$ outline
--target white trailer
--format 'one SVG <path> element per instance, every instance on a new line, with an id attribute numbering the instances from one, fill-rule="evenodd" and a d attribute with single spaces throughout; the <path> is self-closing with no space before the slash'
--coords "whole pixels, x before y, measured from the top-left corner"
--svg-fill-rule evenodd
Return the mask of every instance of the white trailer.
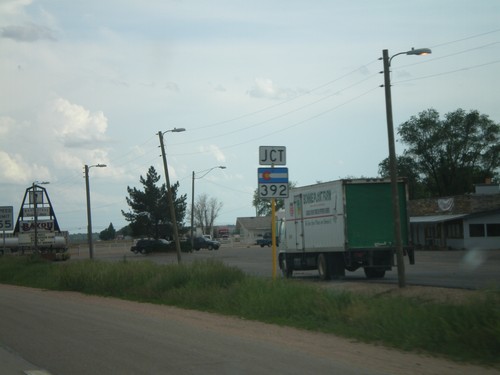
<path id="1" fill-rule="evenodd" d="M 285 199 L 285 216 L 281 221 L 278 229 L 279 241 L 279 265 L 285 277 L 292 277 L 293 271 L 317 269 L 322 279 L 345 276 L 345 270 L 354 271 L 362 267 L 369 278 L 385 277 L 385 272 L 394 266 L 394 257 L 396 250 L 394 243 L 394 223 L 390 180 L 383 179 L 356 179 L 335 181 L 296 188 L 290 190 L 289 198 Z M 405 252 L 410 255 L 410 264 L 414 262 L 413 250 L 409 240 L 409 222 L 407 212 L 407 190 L 405 180 L 398 182 L 403 243 Z"/>

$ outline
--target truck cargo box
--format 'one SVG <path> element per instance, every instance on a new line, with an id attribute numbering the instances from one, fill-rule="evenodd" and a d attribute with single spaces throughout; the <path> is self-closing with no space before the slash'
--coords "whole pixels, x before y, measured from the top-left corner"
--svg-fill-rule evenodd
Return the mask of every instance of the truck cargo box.
<path id="1" fill-rule="evenodd" d="M 289 196 L 285 201 L 285 215 L 279 228 L 280 244 L 280 267 L 288 277 L 294 270 L 318 268 L 322 277 L 335 276 L 344 276 L 345 269 L 352 271 L 363 266 L 368 277 L 382 277 L 394 264 L 394 221 L 392 205 L 392 193 L 390 181 L 386 179 L 358 179 L 354 180 L 339 180 L 291 189 Z M 409 223 L 407 209 L 407 186 L 405 180 L 400 180 L 398 184 L 400 209 L 400 218 L 403 246 L 410 252 Z M 327 270 L 321 269 L 322 263 L 326 263 Z"/>

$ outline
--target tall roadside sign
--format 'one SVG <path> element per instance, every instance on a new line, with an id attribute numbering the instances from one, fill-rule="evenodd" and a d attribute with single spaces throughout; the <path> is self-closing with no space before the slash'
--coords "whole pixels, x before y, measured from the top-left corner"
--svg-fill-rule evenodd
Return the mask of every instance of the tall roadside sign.
<path id="1" fill-rule="evenodd" d="M 0 206 L 0 230 L 5 231 L 11 231 L 14 229 L 13 212 L 13 206 Z"/>
<path id="2" fill-rule="evenodd" d="M 275 198 L 288 198 L 288 187 L 289 183 L 288 176 L 288 168 L 284 167 L 280 167 L 276 168 L 275 166 L 281 166 L 286 165 L 286 147 L 282 146 L 259 146 L 259 165 L 265 165 L 270 167 L 258 168 L 258 185 L 259 197 L 265 199 L 271 199 L 272 216 L 271 217 L 272 248 L 273 262 L 273 278 L 276 278 L 277 268 L 276 243 L 276 207 Z"/>
<path id="3" fill-rule="evenodd" d="M 2 231 L 2 248 L 1 252 L 4 253 L 5 251 L 5 232 L 7 231 L 11 231 L 14 229 L 13 212 L 13 206 L 0 206 L 0 231 Z"/>

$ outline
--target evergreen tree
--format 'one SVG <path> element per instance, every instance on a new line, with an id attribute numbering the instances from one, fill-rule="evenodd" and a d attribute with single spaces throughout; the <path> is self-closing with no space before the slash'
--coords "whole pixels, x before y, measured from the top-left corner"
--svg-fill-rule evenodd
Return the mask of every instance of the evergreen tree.
<path id="1" fill-rule="evenodd" d="M 104 230 L 100 232 L 99 237 L 102 241 L 112 240 L 116 238 L 116 231 L 114 228 L 112 223 L 111 222 L 107 229 Z"/>
<path id="2" fill-rule="evenodd" d="M 134 236 L 144 236 L 157 238 L 166 237 L 172 237 L 172 226 L 168 204 L 166 184 L 157 185 L 161 177 L 156 171 L 152 165 L 148 171 L 146 178 L 140 177 L 140 181 L 145 190 L 127 187 L 127 191 L 130 196 L 125 199 L 130 208 L 129 212 L 121 211 L 126 220 L 130 222 L 130 229 Z M 172 197 L 176 214 L 177 225 L 181 228 L 185 217 L 187 196 L 183 195 L 177 198 L 177 191 L 179 186 L 178 182 L 171 186 L 172 192 Z"/>

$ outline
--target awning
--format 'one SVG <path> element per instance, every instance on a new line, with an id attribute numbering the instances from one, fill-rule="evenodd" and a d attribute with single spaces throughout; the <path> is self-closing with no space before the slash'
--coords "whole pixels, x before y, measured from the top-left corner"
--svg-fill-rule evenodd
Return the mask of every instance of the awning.
<path id="1" fill-rule="evenodd" d="M 449 221 L 459 219 L 469 215 L 467 214 L 457 214 L 453 215 L 438 215 L 422 216 L 410 217 L 410 223 L 412 224 L 425 223 L 437 223 Z"/>

